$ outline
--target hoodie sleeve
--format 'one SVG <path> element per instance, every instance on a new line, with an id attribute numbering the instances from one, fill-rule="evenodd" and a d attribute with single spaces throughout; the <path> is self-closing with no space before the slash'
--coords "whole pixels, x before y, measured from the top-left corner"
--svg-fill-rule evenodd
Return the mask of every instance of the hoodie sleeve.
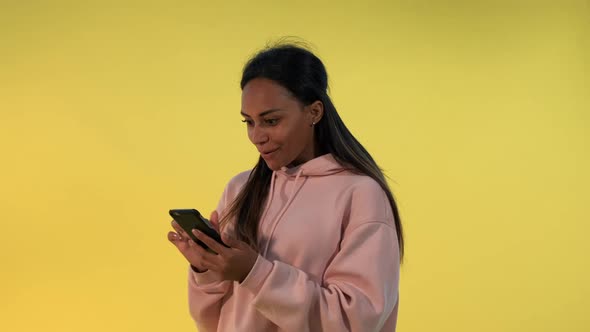
<path id="1" fill-rule="evenodd" d="M 213 271 L 207 271 L 202 273 L 194 272 L 189 264 L 188 273 L 188 289 L 189 311 L 200 332 L 217 331 L 218 322 L 219 320 L 222 301 L 233 285 L 232 281 L 223 280 L 219 274 Z M 224 191 L 216 209 L 219 215 L 227 208 L 230 182 Z"/>
<path id="2" fill-rule="evenodd" d="M 280 261 L 270 261 L 260 255 L 250 273 L 239 286 L 250 290 L 254 296 L 252 304 L 263 315 L 285 331 L 379 331 L 393 311 L 398 299 L 399 271 L 399 252 L 396 232 L 391 215 L 387 220 L 351 220 L 344 232 L 340 244 L 340 249 L 325 270 L 323 280 L 319 282 L 300 269 Z M 382 202 L 378 208 L 383 209 Z"/>
<path id="3" fill-rule="evenodd" d="M 189 311 L 198 328 L 202 332 L 217 331 L 217 329 L 220 313 L 222 300 L 232 286 L 231 281 L 222 281 L 216 280 L 216 276 L 209 275 L 209 271 L 202 273 L 196 273 L 189 268 L 189 283 L 188 287 Z"/>

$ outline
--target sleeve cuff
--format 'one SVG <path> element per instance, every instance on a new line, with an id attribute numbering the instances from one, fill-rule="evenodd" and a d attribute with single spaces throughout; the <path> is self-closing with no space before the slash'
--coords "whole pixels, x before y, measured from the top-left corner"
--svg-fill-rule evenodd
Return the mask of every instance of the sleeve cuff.
<path id="1" fill-rule="evenodd" d="M 273 263 L 269 261 L 259 254 L 253 267 L 250 272 L 242 282 L 240 285 L 241 286 L 251 291 L 252 293 L 257 294 L 266 279 L 270 273 L 273 267 Z"/>

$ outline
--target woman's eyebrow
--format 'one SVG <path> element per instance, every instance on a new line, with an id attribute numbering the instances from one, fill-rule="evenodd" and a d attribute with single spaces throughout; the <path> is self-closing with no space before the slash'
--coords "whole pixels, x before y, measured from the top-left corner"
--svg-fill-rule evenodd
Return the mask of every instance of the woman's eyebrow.
<path id="1" fill-rule="evenodd" d="M 259 114 L 259 117 L 265 116 L 265 115 L 276 112 L 281 111 L 285 111 L 282 109 L 269 109 L 271 110 L 267 110 Z M 242 111 L 240 111 L 240 114 L 246 117 L 250 117 L 250 116 Z"/>

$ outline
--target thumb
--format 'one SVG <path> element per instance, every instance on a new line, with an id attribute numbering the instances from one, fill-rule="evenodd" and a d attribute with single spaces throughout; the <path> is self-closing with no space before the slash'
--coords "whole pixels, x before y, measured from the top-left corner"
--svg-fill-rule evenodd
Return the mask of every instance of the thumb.
<path id="1" fill-rule="evenodd" d="M 211 214 L 211 215 L 209 220 L 216 230 L 219 231 L 219 218 L 218 213 L 215 209 Z"/>

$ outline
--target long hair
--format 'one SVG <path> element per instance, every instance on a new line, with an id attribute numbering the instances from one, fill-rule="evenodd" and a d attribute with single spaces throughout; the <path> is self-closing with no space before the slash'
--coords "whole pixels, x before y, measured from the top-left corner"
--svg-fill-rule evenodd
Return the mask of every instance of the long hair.
<path id="1" fill-rule="evenodd" d="M 346 127 L 328 95 L 328 77 L 324 66 L 320 59 L 307 49 L 294 43 L 282 43 L 266 48 L 258 52 L 245 64 L 240 85 L 242 90 L 249 81 L 256 78 L 264 78 L 272 80 L 287 89 L 305 106 L 320 100 L 324 107 L 324 115 L 314 128 L 315 138 L 322 153 L 331 153 L 337 161 L 344 165 L 351 166 L 357 172 L 368 176 L 377 181 L 386 194 L 393 212 L 400 254 L 400 261 L 403 261 L 404 247 L 402 224 L 395 200 L 382 171 L 368 152 Z M 268 195 L 272 171 L 260 156 L 245 185 L 230 205 L 228 213 L 222 217 L 221 224 L 237 216 L 235 228 L 237 238 L 258 249 L 257 237 L 259 221 L 262 215 L 265 200 Z"/>

